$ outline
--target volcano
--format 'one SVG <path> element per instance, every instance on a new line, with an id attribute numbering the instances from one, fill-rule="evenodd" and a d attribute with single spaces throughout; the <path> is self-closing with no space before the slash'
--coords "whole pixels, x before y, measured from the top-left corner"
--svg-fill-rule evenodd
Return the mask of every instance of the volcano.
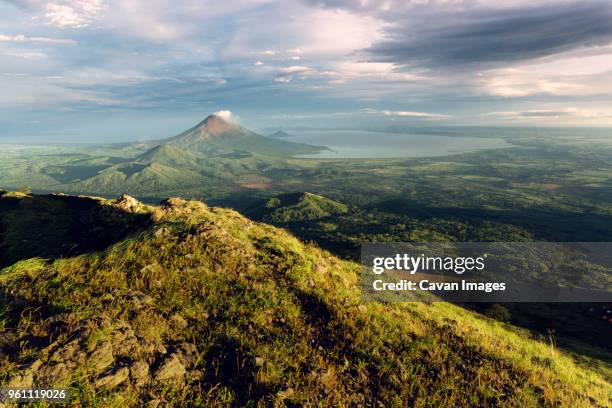
<path id="1" fill-rule="evenodd" d="M 171 138 L 161 141 L 165 144 L 196 154 L 200 154 L 211 157 L 233 157 L 238 158 L 252 156 L 278 156 L 283 157 L 307 154 L 313 154 L 326 149 L 325 147 L 292 142 L 263 136 L 239 125 L 229 111 L 220 111 L 210 115 L 195 126 Z"/>

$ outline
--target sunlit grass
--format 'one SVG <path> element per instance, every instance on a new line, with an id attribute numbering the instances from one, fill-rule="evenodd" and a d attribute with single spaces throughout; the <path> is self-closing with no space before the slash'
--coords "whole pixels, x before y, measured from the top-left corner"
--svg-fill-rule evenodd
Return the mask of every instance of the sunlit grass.
<path id="1" fill-rule="evenodd" d="M 115 325 L 126 322 L 143 344 L 169 345 L 187 342 L 195 345 L 200 355 L 196 368 L 205 373 L 202 379 L 185 386 L 151 384 L 139 389 L 126 385 L 111 391 L 96 391 L 85 369 L 76 368 L 71 383 L 74 398 L 83 406 L 140 406 L 152 396 L 176 406 L 284 405 L 327 406 L 610 406 L 611 386 L 597 371 L 577 365 L 569 355 L 547 343 L 530 339 L 528 333 L 446 303 L 383 304 L 362 302 L 358 285 L 359 265 L 341 260 L 312 245 L 305 245 L 283 230 L 247 220 L 234 211 L 212 208 L 200 203 L 177 200 L 153 211 L 156 224 L 123 240 L 102 251 L 54 261 L 30 259 L 1 270 L 2 302 L 10 309 L 0 316 L 3 340 L 21 352 L 0 358 L 0 382 L 4 382 L 19 372 L 19 367 L 37 356 L 41 349 L 27 342 L 33 333 L 49 335 L 45 320 L 62 312 L 74 327 L 89 325 L 92 329 L 87 341 L 91 348 L 109 338 Z M 121 359 L 155 361 L 158 351 L 143 348 L 121 351 Z M 180 315 L 188 324 L 181 328 L 172 321 L 172 316 Z M 68 331 L 53 334 L 58 342 L 66 341 Z"/>

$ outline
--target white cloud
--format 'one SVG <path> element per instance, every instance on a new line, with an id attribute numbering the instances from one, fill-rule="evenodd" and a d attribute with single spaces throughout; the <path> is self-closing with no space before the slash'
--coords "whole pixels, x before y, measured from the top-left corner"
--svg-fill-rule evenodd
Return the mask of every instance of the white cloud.
<path id="1" fill-rule="evenodd" d="M 275 82 L 284 83 L 288 83 L 292 81 L 293 77 L 289 76 L 277 76 L 273 79 Z"/>
<path id="2" fill-rule="evenodd" d="M 70 27 L 75 28 L 87 27 L 91 22 L 99 16 L 101 12 L 105 10 L 107 4 L 102 0 L 64 0 L 66 1 L 50 2 L 46 3 L 44 10 L 44 16 L 48 24 L 62 28 Z"/>
<path id="3" fill-rule="evenodd" d="M 399 24 L 414 25 L 414 30 L 442 29 L 440 8 L 458 10 L 462 16 L 477 18 L 481 0 L 366 0 L 354 1 L 250 0 L 182 0 L 178 2 L 162 0 L 10 0 L 21 7 L 0 6 L 3 23 L 0 39 L 0 65 L 4 74 L 25 72 L 37 85 L 12 92 L 5 85 L 11 78 L 3 78 L 0 89 L 34 105 L 58 95 L 57 101 L 87 100 L 114 103 L 118 100 L 173 108 L 172 103 L 196 106 L 207 91 L 214 103 L 240 104 L 249 103 L 248 93 L 262 91 L 260 97 L 283 101 L 277 109 L 285 110 L 285 98 L 301 98 L 305 93 L 304 107 L 312 109 L 317 97 L 342 106 L 407 107 L 414 110 L 367 110 L 366 114 L 395 118 L 446 119 L 450 116 L 425 111 L 452 113 L 454 119 L 465 117 L 504 122 L 522 119 L 529 121 L 552 119 L 555 112 L 567 120 L 603 120 L 612 94 L 612 46 L 593 45 L 528 61 L 507 60 L 502 64 L 478 66 L 480 73 L 448 65 L 420 67 L 398 66 L 391 62 L 372 62 L 363 50 L 393 34 Z M 512 0 L 484 4 L 489 8 L 503 8 L 514 4 Z M 549 106 L 555 102 L 571 103 L 581 108 Z M 585 106 L 595 100 L 602 106 Z M 37 59 L 45 58 L 44 63 L 31 63 Z M 480 112 L 498 110 L 486 116 Z"/>
<path id="4" fill-rule="evenodd" d="M 277 75 L 275 76 L 274 81 L 287 83 L 292 81 L 295 77 L 302 79 L 314 76 L 320 73 L 318 71 L 310 67 L 304 66 L 299 66 L 295 65 L 295 66 L 284 67 L 279 70 Z"/>
<path id="5" fill-rule="evenodd" d="M 239 122 L 239 118 L 235 115 L 229 110 L 221 110 L 213 113 L 213 115 L 218 117 L 228 122 L 237 124 Z"/>
<path id="6" fill-rule="evenodd" d="M 490 95 L 505 97 L 525 97 L 540 94 L 555 96 L 586 96 L 612 92 L 612 47 L 606 46 L 567 52 L 533 62 L 517 64 L 503 68 L 489 70 L 480 72 L 474 85 L 479 89 Z"/>
<path id="7" fill-rule="evenodd" d="M 80 15 L 72 8 L 68 6 L 52 3 L 46 5 L 45 16 L 49 24 L 61 27 L 81 27 L 87 25 L 87 21 L 84 17 Z"/>
<path id="8" fill-rule="evenodd" d="M 495 70 L 482 75 L 480 82 L 485 92 L 491 95 L 506 97 L 521 97 L 538 94 L 561 95 L 569 95 L 582 93 L 586 91 L 584 82 L 577 81 L 576 78 L 570 78 L 566 76 L 537 75 L 530 71 L 513 68 L 511 69 Z"/>
<path id="9" fill-rule="evenodd" d="M 536 109 L 520 111 L 506 111 L 490 112 L 483 115 L 486 116 L 490 116 L 513 120 L 535 120 L 566 119 L 601 119 L 612 118 L 612 111 L 597 109 L 581 109 L 573 107 L 566 107 L 568 108 L 548 109 Z"/>
<path id="10" fill-rule="evenodd" d="M 402 82 L 420 81 L 427 78 L 421 74 L 404 72 L 399 72 L 395 70 L 395 66 L 391 63 L 367 62 L 351 62 L 343 61 L 333 65 L 333 70 L 338 72 L 339 80 L 343 82 L 360 79 L 385 81 Z"/>
<path id="11" fill-rule="evenodd" d="M 452 116 L 442 114 L 422 112 L 410 111 L 401 111 L 379 110 L 367 108 L 362 111 L 369 114 L 378 115 L 389 116 L 406 117 L 427 119 L 434 120 L 438 120 L 447 119 Z"/>
<path id="12" fill-rule="evenodd" d="M 294 17 L 292 24 L 303 37 L 302 42 L 299 46 L 301 53 L 305 55 L 323 55 L 334 56 L 345 55 L 368 47 L 374 42 L 382 38 L 381 30 L 384 24 L 380 21 L 367 15 L 360 15 L 338 10 L 330 10 L 314 9 L 305 14 Z"/>
<path id="13" fill-rule="evenodd" d="M 228 33 L 226 43 L 222 51 L 224 57 L 239 59 L 254 52 L 267 57 L 286 57 L 298 56 L 304 59 L 319 58 L 344 59 L 357 51 L 367 47 L 381 38 L 383 22 L 373 17 L 342 10 L 334 10 L 317 7 L 311 7 L 299 1 L 289 0 L 275 3 L 264 10 L 256 10 L 243 16 L 237 21 L 235 33 Z M 262 21 L 274 21 L 274 24 L 262 24 Z M 355 54 L 351 59 L 359 58 Z"/>
<path id="14" fill-rule="evenodd" d="M 291 74 L 308 72 L 312 72 L 313 70 L 312 68 L 304 66 L 290 66 L 288 67 L 282 68 L 280 69 L 280 73 L 285 74 Z"/>
<path id="15" fill-rule="evenodd" d="M 25 43 L 35 43 L 54 44 L 58 44 L 73 45 L 77 43 L 75 40 L 69 39 L 54 38 L 31 36 L 33 37 L 26 36 L 21 34 L 17 35 L 0 35 L 0 42 Z"/>
<path id="16" fill-rule="evenodd" d="M 48 56 L 46 54 L 39 52 L 31 52 L 11 51 L 4 51 L 6 52 L 2 52 L 2 54 L 7 56 L 26 59 L 40 59 L 45 58 Z"/>

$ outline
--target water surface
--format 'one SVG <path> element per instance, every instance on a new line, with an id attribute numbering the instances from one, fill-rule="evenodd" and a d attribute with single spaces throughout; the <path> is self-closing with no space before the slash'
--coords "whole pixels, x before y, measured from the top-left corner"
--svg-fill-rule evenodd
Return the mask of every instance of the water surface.
<path id="1" fill-rule="evenodd" d="M 489 137 L 491 138 L 467 136 L 442 136 L 427 134 L 406 134 L 366 131 L 344 130 L 309 130 L 307 131 L 292 132 L 295 136 L 286 140 L 330 147 L 334 151 L 323 151 L 317 154 L 299 156 L 309 158 L 407 158 L 441 156 L 490 149 L 513 147 L 501 138 Z"/>

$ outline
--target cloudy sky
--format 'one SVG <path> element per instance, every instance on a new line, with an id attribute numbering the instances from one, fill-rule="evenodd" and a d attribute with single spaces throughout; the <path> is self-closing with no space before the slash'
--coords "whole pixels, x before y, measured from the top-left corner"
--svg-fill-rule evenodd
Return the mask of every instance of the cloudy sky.
<path id="1" fill-rule="evenodd" d="M 241 0 L 0 0 L 0 139 L 88 141 L 145 138 L 173 135 L 216 110 L 230 109 L 250 128 L 302 126 L 321 127 L 393 123 L 428 126 L 459 125 L 612 126 L 612 1 L 455 0 Z"/>

